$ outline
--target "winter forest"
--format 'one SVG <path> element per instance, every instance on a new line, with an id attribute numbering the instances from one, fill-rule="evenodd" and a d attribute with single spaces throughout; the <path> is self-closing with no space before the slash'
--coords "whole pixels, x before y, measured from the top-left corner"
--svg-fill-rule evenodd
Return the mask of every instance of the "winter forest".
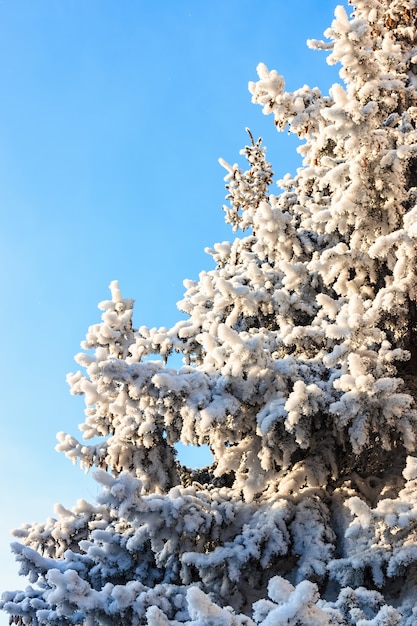
<path id="1" fill-rule="evenodd" d="M 58 449 L 93 475 L 102 488 L 95 504 L 80 499 L 71 511 L 58 506 L 56 518 L 17 529 L 12 547 L 21 573 L 28 578 L 24 591 L 4 592 L 0 607 L 10 615 L 10 623 L 25 625 L 270 626 L 412 626 L 417 624 L 417 173 L 417 0 L 354 0 L 349 13 L 339 6 L 323 41 L 309 40 L 308 46 L 325 52 L 328 63 L 340 66 L 340 81 L 326 94 L 308 86 L 287 93 L 283 76 L 260 63 L 257 82 L 249 82 L 250 95 L 279 131 L 295 133 L 301 140 L 302 168 L 276 182 L 263 142 L 248 130 L 244 167 L 223 161 L 227 193 L 224 212 L 232 237 L 207 249 L 214 262 L 213 270 L 201 272 L 197 281 L 186 280 L 184 299 L 177 306 L 184 317 L 171 328 L 136 326 L 132 300 L 122 294 L 116 281 L 110 283 L 111 298 L 100 303 L 102 321 L 90 327 L 76 360 L 81 370 L 67 375 L 72 394 L 83 394 L 86 406 L 81 438 L 60 432 Z M 176 443 L 210 446 L 213 464 L 196 470 L 182 465 L 176 457 Z"/>

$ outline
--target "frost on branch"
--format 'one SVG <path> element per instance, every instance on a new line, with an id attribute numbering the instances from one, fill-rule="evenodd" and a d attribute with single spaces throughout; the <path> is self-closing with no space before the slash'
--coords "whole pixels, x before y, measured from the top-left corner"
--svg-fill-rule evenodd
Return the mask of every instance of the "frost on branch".
<path id="1" fill-rule="evenodd" d="M 265 158 L 265 148 L 261 147 L 261 138 L 255 143 L 251 132 L 247 129 L 252 142 L 252 146 L 247 146 L 240 152 L 247 157 L 250 169 L 243 173 L 237 164 L 231 166 L 222 159 L 218 159 L 220 163 L 228 172 L 224 180 L 228 183 L 226 187 L 230 194 L 225 198 L 231 201 L 232 208 L 224 207 L 226 215 L 226 222 L 232 225 L 235 232 L 239 227 L 243 230 L 253 225 L 252 219 L 254 210 L 256 210 L 262 201 L 267 200 L 268 196 L 268 188 L 272 181 L 273 172 L 270 165 Z"/>
<path id="2" fill-rule="evenodd" d="M 81 501 L 71 510 L 57 506 L 56 518 L 17 529 L 13 550 L 29 585 L 24 592 L 6 592 L 0 604 L 17 624 L 124 624 L 157 626 L 274 625 L 413 626 L 417 621 L 416 401 L 417 397 L 417 257 L 417 7 L 414 0 L 356 0 L 352 16 L 339 6 L 324 42 L 310 42 L 310 46 L 329 51 L 328 62 L 340 65 L 341 84 L 334 84 L 327 95 L 307 85 L 290 94 L 278 73 L 259 64 L 259 80 L 248 85 L 254 101 L 275 118 L 275 127 L 299 134 L 303 164 L 294 176 L 283 174 L 277 194 L 269 192 L 273 174 L 261 141 L 251 140 L 242 152 L 248 162 L 247 169 L 221 161 L 227 172 L 226 218 L 237 237 L 207 248 L 215 267 L 185 282 L 185 295 L 178 308 L 187 316 L 170 328 L 132 327 L 133 301 L 123 298 L 116 282 L 111 283 L 111 299 L 101 303 L 102 321 L 90 328 L 77 360 L 80 370 L 67 376 L 72 393 L 84 395 L 86 407 L 81 439 L 59 432 L 58 449 L 87 471 L 92 467 L 102 490 L 95 506 Z M 215 461 L 210 467 L 194 470 L 177 463 L 176 443 L 210 446 Z M 182 368 L 169 367 L 172 353 L 183 356 Z"/>

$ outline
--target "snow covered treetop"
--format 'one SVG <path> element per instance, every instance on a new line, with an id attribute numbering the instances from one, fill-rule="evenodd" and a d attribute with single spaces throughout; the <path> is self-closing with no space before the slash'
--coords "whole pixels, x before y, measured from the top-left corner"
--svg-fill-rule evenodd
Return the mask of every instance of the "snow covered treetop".
<path id="1" fill-rule="evenodd" d="M 282 194 L 272 195 L 269 190 L 273 174 L 260 141 L 253 140 L 242 152 L 248 160 L 249 170 L 220 161 L 228 171 L 226 178 L 230 207 L 225 207 L 226 219 L 234 229 L 250 232 L 230 242 L 223 242 L 208 250 L 216 264 L 215 269 L 201 273 L 198 281 L 186 281 L 186 295 L 178 307 L 189 316 L 170 329 L 131 328 L 131 302 L 122 300 L 116 286 L 112 301 L 104 304 L 103 324 L 91 328 L 84 347 L 97 353 L 77 357 L 80 364 L 87 366 L 87 376 L 78 373 L 69 378 L 74 393 L 85 393 L 88 406 L 84 435 L 108 437 L 103 445 L 88 447 L 62 434 L 60 448 L 89 467 L 92 463 L 118 472 L 128 469 L 143 480 L 144 490 L 165 489 L 181 479 L 173 464 L 175 442 L 210 445 L 214 455 L 213 475 L 219 478 L 232 472 L 234 484 L 250 500 L 273 482 L 280 481 L 298 459 L 308 484 L 321 484 L 364 463 L 367 449 L 414 451 L 416 427 L 413 381 L 408 369 L 416 353 L 416 281 L 410 269 L 416 262 L 416 207 L 417 94 L 414 70 L 414 39 L 415 7 L 410 3 L 357 3 L 351 19 L 341 6 L 331 27 L 325 33 L 331 43 L 309 42 L 315 47 L 328 49 L 330 63 L 340 63 L 345 86 L 333 85 L 328 96 L 306 86 L 293 93 L 285 92 L 284 79 L 261 64 L 258 68 L 259 81 L 248 85 L 254 100 L 273 116 L 278 130 L 287 126 L 305 140 L 300 149 L 305 161 L 295 177 L 287 175 L 281 182 Z M 149 360 L 153 355 L 168 359 L 172 351 L 184 355 L 185 365 L 180 371 L 164 367 L 162 360 Z M 151 453 L 163 469 L 150 479 L 147 459 Z"/>

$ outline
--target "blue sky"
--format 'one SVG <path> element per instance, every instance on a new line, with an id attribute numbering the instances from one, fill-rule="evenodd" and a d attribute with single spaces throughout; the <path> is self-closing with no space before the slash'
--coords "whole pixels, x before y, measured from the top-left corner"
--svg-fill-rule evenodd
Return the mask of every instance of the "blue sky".
<path id="1" fill-rule="evenodd" d="M 83 421 L 83 399 L 71 397 L 64 376 L 77 367 L 73 360 L 89 325 L 99 321 L 98 301 L 107 299 L 110 280 L 118 279 L 123 295 L 136 299 L 135 325 L 169 326 L 179 319 L 176 304 L 184 292 L 182 281 L 212 267 L 211 258 L 203 252 L 205 247 L 235 236 L 223 220 L 224 172 L 216 160 L 220 157 L 231 163 L 240 160 L 239 151 L 247 142 L 246 125 L 265 142 L 277 179 L 300 166 L 296 138 L 275 131 L 272 119 L 251 103 L 246 83 L 256 79 L 256 65 L 261 61 L 285 76 L 288 90 L 314 83 L 326 91 L 338 79 L 337 70 L 326 65 L 325 53 L 308 50 L 306 38 L 319 38 L 332 21 L 335 0 L 250 1 L 246 0 L 163 0 L 153 3 L 140 0 L 20 0 L 0 2 L 0 192 L 1 232 L 0 261 L 2 352 L 0 363 L 2 432 L 0 466 L 3 505 L 0 526 L 0 590 L 25 587 L 26 580 L 17 577 L 17 566 L 9 553 L 10 529 L 27 522 L 42 521 L 52 515 L 55 501 L 71 507 L 78 498 L 94 499 L 96 484 L 54 448 L 57 430 L 78 435 L 77 425 Z M 0 613 L 0 625 L 9 623 L 6 615 Z"/>

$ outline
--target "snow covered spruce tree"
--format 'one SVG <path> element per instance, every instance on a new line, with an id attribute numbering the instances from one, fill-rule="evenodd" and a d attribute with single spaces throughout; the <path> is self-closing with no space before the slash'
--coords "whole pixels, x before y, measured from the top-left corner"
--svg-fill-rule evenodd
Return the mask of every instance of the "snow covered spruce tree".
<path id="1" fill-rule="evenodd" d="M 411 626 L 417 624 L 417 304 L 417 0 L 357 0 L 351 17 L 339 6 L 325 42 L 310 42 L 311 46 L 329 51 L 329 63 L 340 63 L 344 85 L 335 84 L 327 96 L 306 86 L 292 94 L 285 91 L 282 77 L 260 64 L 258 82 L 250 83 L 253 100 L 272 116 L 278 130 L 286 128 L 302 137 L 303 165 L 294 177 L 286 174 L 276 195 L 269 194 L 273 174 L 260 141 L 251 141 L 243 151 L 250 165 L 246 172 L 225 163 L 229 205 L 225 209 L 227 222 L 241 235 L 210 250 L 217 267 L 200 275 L 198 281 L 186 281 L 186 295 L 178 307 L 188 315 L 171 329 L 132 326 L 132 300 L 123 299 L 116 282 L 111 285 L 112 299 L 101 303 L 102 322 L 90 328 L 77 360 L 84 371 L 68 376 L 73 394 L 85 394 L 86 419 L 81 428 L 85 440 L 100 441 L 89 445 L 61 432 L 58 448 L 87 469 L 94 466 L 102 491 L 95 505 L 81 501 L 70 511 L 58 506 L 56 519 L 18 529 L 14 552 L 30 584 L 25 591 L 4 593 L 1 605 L 15 623 L 166 626 L 395 625 Z M 214 465 L 199 471 L 184 467 L 175 460 L 175 443 L 210 445 Z M 177 371 L 164 363 L 174 351 L 184 356 L 184 366 Z"/>

